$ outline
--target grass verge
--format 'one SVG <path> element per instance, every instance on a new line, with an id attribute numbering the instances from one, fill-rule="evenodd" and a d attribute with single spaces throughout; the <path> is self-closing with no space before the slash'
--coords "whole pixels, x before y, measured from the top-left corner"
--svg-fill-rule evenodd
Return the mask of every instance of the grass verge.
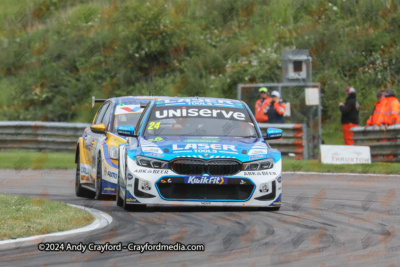
<path id="1" fill-rule="evenodd" d="M 288 159 L 284 158 L 282 161 L 283 163 L 282 170 L 286 172 L 290 171 L 309 172 L 316 172 L 339 173 L 355 173 L 378 174 L 400 174 L 400 163 L 396 163 L 376 162 L 369 164 L 347 164 L 343 165 L 327 164 L 323 164 L 315 160 L 300 160 Z"/>
<path id="2" fill-rule="evenodd" d="M 75 157 L 74 152 L 70 153 L 38 152 L 14 151 L 7 151 L 5 152 L 0 152 L 0 169 L 15 169 L 19 170 L 28 169 L 69 169 L 76 168 L 76 165 L 74 161 Z"/>
<path id="3" fill-rule="evenodd" d="M 39 198 L 32 198 L 19 196 L 5 195 L 0 195 L 0 240 L 10 239 L 45 234 L 49 233 L 69 230 L 85 226 L 91 223 L 94 219 L 93 215 L 86 211 L 81 209 L 72 207 L 64 203 L 46 200 Z"/>

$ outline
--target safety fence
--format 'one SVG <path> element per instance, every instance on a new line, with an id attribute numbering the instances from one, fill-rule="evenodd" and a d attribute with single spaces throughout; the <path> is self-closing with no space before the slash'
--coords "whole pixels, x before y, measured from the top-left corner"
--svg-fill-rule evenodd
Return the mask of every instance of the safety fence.
<path id="1" fill-rule="evenodd" d="M 375 127 L 369 126 L 364 129 L 364 127 L 355 127 L 350 130 L 354 133 L 352 140 L 356 141 L 354 145 L 366 146 L 370 147 L 372 161 L 400 162 L 400 126 L 399 124 L 393 125 L 386 128 Z"/>
<path id="2" fill-rule="evenodd" d="M 31 121 L 0 121 L 0 149 L 15 149 L 19 148 L 24 149 L 62 151 L 74 151 L 76 147 L 77 138 L 82 135 L 84 129 L 90 125 L 85 123 L 71 123 Z"/>
<path id="3" fill-rule="evenodd" d="M 295 159 L 309 159 L 309 144 L 308 139 L 307 128 L 306 124 L 278 124 L 262 123 L 258 123 L 264 137 L 266 134 L 266 128 L 277 128 L 283 130 L 283 138 L 281 139 L 268 141 L 271 147 L 279 150 L 282 154 L 282 156 L 294 156 Z"/>
<path id="4" fill-rule="evenodd" d="M 0 149 L 14 149 L 18 148 L 25 149 L 41 150 L 64 151 L 73 151 L 76 147 L 77 138 L 81 136 L 85 128 L 91 124 L 81 123 L 42 122 L 20 121 L 0 121 Z M 283 140 L 272 140 L 268 142 L 272 148 L 279 149 L 283 156 L 291 156 L 297 159 L 309 159 L 307 140 L 307 129 L 305 124 L 273 124 L 259 123 L 262 132 L 265 136 L 267 128 L 278 128 L 283 130 Z"/>

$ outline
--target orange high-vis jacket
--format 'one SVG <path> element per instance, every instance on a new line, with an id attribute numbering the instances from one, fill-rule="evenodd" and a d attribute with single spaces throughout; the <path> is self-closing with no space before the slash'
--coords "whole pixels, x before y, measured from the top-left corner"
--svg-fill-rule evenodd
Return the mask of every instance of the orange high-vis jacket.
<path id="1" fill-rule="evenodd" d="M 369 118 L 366 123 L 369 126 L 376 125 L 380 126 L 383 122 L 383 106 L 384 98 L 382 101 L 378 102 L 376 102 L 374 108 L 373 112 Z"/>
<path id="2" fill-rule="evenodd" d="M 283 103 L 275 102 L 274 105 L 274 107 L 276 111 L 279 115 L 283 115 L 285 111 L 286 108 L 284 104 Z"/>
<path id="3" fill-rule="evenodd" d="M 398 123 L 400 123 L 400 103 L 396 97 L 394 96 L 387 96 L 389 97 L 385 97 L 385 98 L 382 105 L 383 105 L 383 123 L 387 124 L 388 125 L 392 125 Z"/>
<path id="4" fill-rule="evenodd" d="M 271 99 L 270 97 L 266 97 L 264 101 L 265 102 L 261 104 L 262 99 L 258 99 L 255 104 L 255 117 L 257 122 L 261 122 L 261 123 L 269 121 L 268 120 L 268 116 L 265 112 L 267 107 L 271 101 Z"/>

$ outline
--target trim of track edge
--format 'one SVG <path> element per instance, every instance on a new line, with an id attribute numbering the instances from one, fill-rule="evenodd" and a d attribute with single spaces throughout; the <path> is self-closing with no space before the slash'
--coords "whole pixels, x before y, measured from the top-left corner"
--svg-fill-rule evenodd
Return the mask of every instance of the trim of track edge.
<path id="1" fill-rule="evenodd" d="M 111 216 L 104 212 L 95 209 L 73 204 L 66 203 L 67 205 L 85 210 L 91 213 L 96 219 L 89 225 L 79 228 L 65 231 L 33 236 L 13 239 L 4 240 L 0 241 L 0 249 L 7 249 L 20 248 L 33 245 L 36 245 L 41 242 L 60 241 L 60 237 L 63 237 L 100 229 L 104 228 L 111 224 L 112 220 L 113 220 Z"/>

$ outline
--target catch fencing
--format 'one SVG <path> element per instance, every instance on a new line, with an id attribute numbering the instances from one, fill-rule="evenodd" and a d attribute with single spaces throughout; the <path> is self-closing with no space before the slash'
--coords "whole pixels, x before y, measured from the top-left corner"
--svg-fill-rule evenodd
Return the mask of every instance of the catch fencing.
<path id="1" fill-rule="evenodd" d="M 23 149 L 59 151 L 75 151 L 78 137 L 82 136 L 83 130 L 91 124 L 83 123 L 72 123 L 31 121 L 0 121 L 0 149 L 15 149 L 19 148 Z"/>

